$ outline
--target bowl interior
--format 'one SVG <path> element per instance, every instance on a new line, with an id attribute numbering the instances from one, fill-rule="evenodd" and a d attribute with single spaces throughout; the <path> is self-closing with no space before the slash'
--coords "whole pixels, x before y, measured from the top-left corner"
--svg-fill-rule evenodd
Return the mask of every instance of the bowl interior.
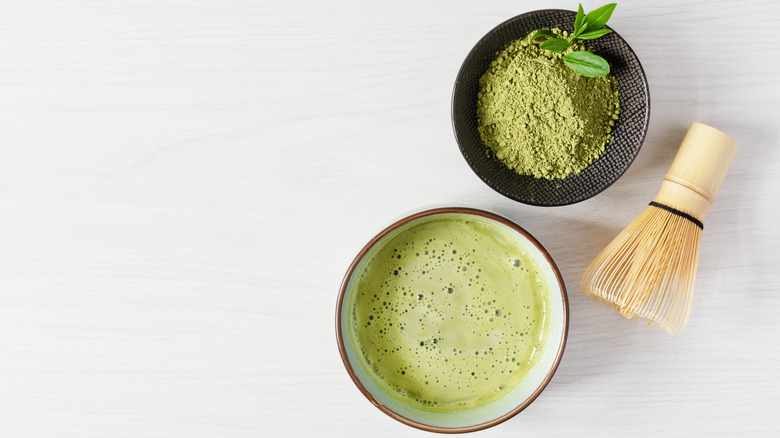
<path id="1" fill-rule="evenodd" d="M 418 428 L 440 432 L 465 432 L 482 429 L 499 423 L 519 412 L 532 402 L 550 380 L 562 356 L 568 325 L 568 304 L 562 279 L 558 270 L 549 255 L 537 241 L 520 227 L 504 218 L 481 210 L 465 209 L 435 209 L 413 215 L 388 227 L 364 247 L 350 268 L 342 285 L 337 312 L 337 330 L 342 358 L 353 380 L 366 397 L 381 410 L 400 421 Z M 408 405 L 384 392 L 375 382 L 361 358 L 352 335 L 353 329 L 349 318 L 356 276 L 374 251 L 395 234 L 402 232 L 417 220 L 433 215 L 454 215 L 469 215 L 484 221 L 489 221 L 506 230 L 516 244 L 525 249 L 537 263 L 548 286 L 550 309 L 545 313 L 551 320 L 545 338 L 541 356 L 520 384 L 504 396 L 488 404 L 477 408 L 445 413 L 425 411 Z"/>
<path id="2" fill-rule="evenodd" d="M 559 28 L 571 33 L 576 12 L 563 10 L 539 10 L 520 15 L 500 24 L 481 39 L 468 55 L 458 74 L 453 94 L 452 109 L 453 126 L 458 144 L 464 157 L 477 175 L 493 189 L 510 198 L 531 205 L 552 206 L 576 203 L 598 194 L 618 179 L 628 168 L 638 153 L 644 140 L 649 120 L 650 105 L 647 80 L 637 57 L 625 41 L 615 32 L 585 43 L 611 64 L 611 71 L 617 82 L 621 112 L 613 130 L 613 139 L 606 147 L 603 155 L 581 172 L 563 179 L 549 180 L 518 174 L 496 159 L 482 141 L 477 130 L 477 95 L 480 77 L 486 72 L 495 55 L 509 43 L 525 36 L 532 31 L 541 28 Z"/>

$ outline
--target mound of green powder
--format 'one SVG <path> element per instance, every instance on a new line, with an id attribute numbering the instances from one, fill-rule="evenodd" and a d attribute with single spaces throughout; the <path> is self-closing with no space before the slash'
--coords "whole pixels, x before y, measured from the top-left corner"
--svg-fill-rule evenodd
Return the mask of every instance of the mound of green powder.
<path id="1" fill-rule="evenodd" d="M 611 132 L 619 113 L 619 102 L 615 79 L 611 75 L 595 78 L 583 77 L 565 65 L 562 59 L 563 55 L 585 47 L 580 41 L 559 53 L 541 49 L 538 44 L 530 44 L 531 32 L 527 37 L 513 42 L 497 54 L 488 71 L 480 78 L 477 110 L 478 130 L 483 141 L 503 163 L 520 174 L 549 179 L 561 179 L 581 171 L 601 155 L 611 139 Z M 557 36 L 568 39 L 568 33 L 553 29 Z"/>

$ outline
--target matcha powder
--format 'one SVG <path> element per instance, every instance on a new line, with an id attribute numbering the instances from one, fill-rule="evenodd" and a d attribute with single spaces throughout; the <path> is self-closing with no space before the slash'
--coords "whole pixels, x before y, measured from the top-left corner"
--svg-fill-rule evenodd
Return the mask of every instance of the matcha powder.
<path id="1" fill-rule="evenodd" d="M 611 75 L 595 78 L 583 77 L 565 65 L 562 56 L 575 50 L 573 46 L 557 53 L 541 49 L 538 44 L 529 44 L 532 33 L 525 38 L 513 42 L 497 54 L 488 71 L 480 78 L 477 107 L 478 129 L 483 142 L 490 148 L 498 159 L 520 174 L 549 179 L 559 179 L 580 172 L 601 155 L 611 138 L 611 132 L 619 113 L 619 102 L 615 79 Z M 555 34 L 567 39 L 566 33 L 554 28 Z M 580 50 L 585 48 L 580 41 L 573 45 Z"/>

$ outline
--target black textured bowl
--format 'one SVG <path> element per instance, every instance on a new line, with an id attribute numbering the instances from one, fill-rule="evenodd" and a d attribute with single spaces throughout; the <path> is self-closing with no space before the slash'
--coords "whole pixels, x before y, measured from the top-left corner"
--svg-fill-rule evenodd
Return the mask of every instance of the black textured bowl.
<path id="1" fill-rule="evenodd" d="M 650 104 L 647 80 L 638 58 L 626 42 L 615 32 L 585 43 L 606 60 L 611 64 L 611 73 L 615 77 L 620 97 L 620 115 L 613 129 L 613 138 L 601 156 L 579 174 L 571 175 L 563 179 L 549 180 L 518 174 L 499 161 L 482 141 L 477 130 L 477 96 L 479 79 L 487 70 L 496 53 L 513 41 L 524 37 L 533 30 L 544 28 L 548 29 L 556 27 L 572 33 L 576 12 L 550 9 L 529 12 L 510 19 L 494 28 L 479 41 L 467 56 L 458 74 L 453 93 L 452 112 L 454 132 L 462 154 L 475 173 L 489 186 L 505 196 L 523 203 L 542 206 L 555 206 L 571 204 L 585 200 L 601 192 L 617 180 L 628 168 L 638 153 L 644 140 L 649 122 Z"/>

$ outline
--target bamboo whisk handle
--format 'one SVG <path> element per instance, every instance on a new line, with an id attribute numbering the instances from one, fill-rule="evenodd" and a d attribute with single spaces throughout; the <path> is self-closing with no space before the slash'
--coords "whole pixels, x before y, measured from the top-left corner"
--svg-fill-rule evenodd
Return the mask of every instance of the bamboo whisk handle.
<path id="1" fill-rule="evenodd" d="M 732 137 L 710 126 L 692 122 L 670 168 L 665 177 L 655 201 L 688 214 L 703 222 L 716 197 L 739 145 Z"/>

